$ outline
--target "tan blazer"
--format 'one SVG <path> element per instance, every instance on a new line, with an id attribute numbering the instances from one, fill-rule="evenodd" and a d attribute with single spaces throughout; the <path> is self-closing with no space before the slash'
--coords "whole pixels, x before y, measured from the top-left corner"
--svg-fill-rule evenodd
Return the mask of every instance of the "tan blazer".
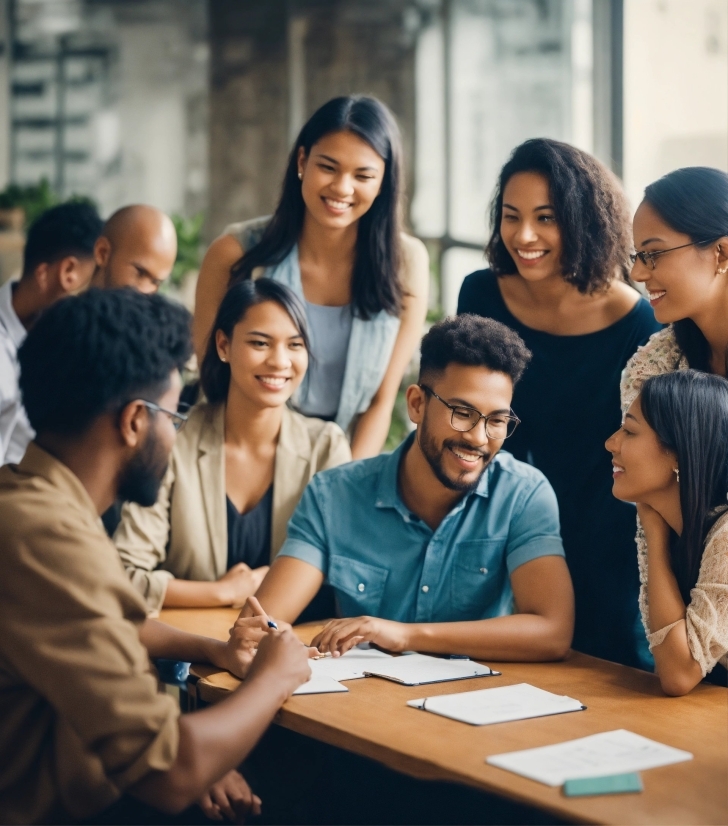
<path id="1" fill-rule="evenodd" d="M 132 582 L 143 595 L 151 614 L 161 609 L 169 579 L 176 578 L 199 581 L 217 581 L 227 570 L 227 524 L 224 449 L 224 405 L 213 406 L 203 402 L 195 407 L 177 439 L 156 504 L 148 509 L 132 503 L 124 504 L 120 525 L 114 535 L 114 542 Z M 288 522 L 307 484 L 316 472 L 351 461 L 349 444 L 340 428 L 334 423 L 306 417 L 285 407 L 275 459 L 271 551 L 271 561 L 285 541 Z"/>

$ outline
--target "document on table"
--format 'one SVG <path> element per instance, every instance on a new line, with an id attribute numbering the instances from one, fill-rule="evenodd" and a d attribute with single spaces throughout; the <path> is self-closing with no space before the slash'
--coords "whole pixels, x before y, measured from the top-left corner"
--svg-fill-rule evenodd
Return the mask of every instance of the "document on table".
<path id="1" fill-rule="evenodd" d="M 367 667 L 365 671 L 365 675 L 385 678 L 406 685 L 417 685 L 495 675 L 500 675 L 488 667 L 470 660 L 455 660 L 443 659 L 421 654 L 411 654 L 389 659 Z"/>
<path id="2" fill-rule="evenodd" d="M 372 666 L 376 667 L 382 660 L 389 660 L 393 659 L 391 655 L 379 650 L 371 648 L 362 648 L 354 647 L 340 657 L 328 657 L 311 661 L 310 666 L 314 676 L 325 676 L 340 681 L 359 679 L 365 677 L 365 670 L 369 670 Z"/>
<path id="3" fill-rule="evenodd" d="M 296 695 L 335 693 L 348 692 L 348 689 L 332 677 L 313 673 L 311 679 L 297 688 L 292 694 Z"/>
<path id="4" fill-rule="evenodd" d="M 486 759 L 487 763 L 507 770 L 550 786 L 560 786 L 567 780 L 630 773 L 690 760 L 693 754 L 660 743 L 626 730 L 613 730 L 549 746 L 491 756 Z"/>
<path id="5" fill-rule="evenodd" d="M 407 705 L 421 709 L 472 725 L 486 725 L 583 710 L 585 706 L 579 701 L 563 695 L 557 695 L 528 684 L 523 683 L 514 685 L 437 696 L 408 701 Z"/>

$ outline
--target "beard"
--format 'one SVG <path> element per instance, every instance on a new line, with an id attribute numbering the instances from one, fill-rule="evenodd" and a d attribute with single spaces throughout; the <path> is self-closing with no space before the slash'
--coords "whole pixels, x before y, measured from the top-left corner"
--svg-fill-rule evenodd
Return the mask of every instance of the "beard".
<path id="1" fill-rule="evenodd" d="M 162 447 L 159 439 L 153 429 L 150 430 L 144 443 L 135 456 L 130 460 L 121 477 L 118 492 L 119 499 L 136 503 L 143 507 L 150 507 L 156 503 L 160 487 L 167 469 L 168 461 L 168 455 Z"/>
<path id="2" fill-rule="evenodd" d="M 464 451 L 471 453 L 475 450 L 472 445 L 457 439 L 448 439 L 438 445 L 434 437 L 429 434 L 426 415 L 419 428 L 417 437 L 420 449 L 437 479 L 447 489 L 465 494 L 469 493 L 476 489 L 492 457 L 491 453 L 487 451 L 479 451 L 484 459 L 483 468 L 474 479 L 467 479 L 469 471 L 463 471 L 454 479 L 448 476 L 444 468 L 443 456 L 446 450 L 460 448 Z"/>

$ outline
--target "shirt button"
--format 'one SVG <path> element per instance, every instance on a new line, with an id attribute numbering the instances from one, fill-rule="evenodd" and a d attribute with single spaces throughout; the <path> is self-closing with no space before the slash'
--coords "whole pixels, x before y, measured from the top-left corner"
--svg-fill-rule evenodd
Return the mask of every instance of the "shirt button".
<path id="1" fill-rule="evenodd" d="M 365 584 L 363 583 L 359 583 L 357 587 L 358 591 L 360 592 L 364 592 L 365 588 Z"/>
<path id="2" fill-rule="evenodd" d="M 428 593 L 429 591 L 429 586 L 425 585 L 423 585 L 421 590 L 422 590 L 423 593 Z"/>
<path id="3" fill-rule="evenodd" d="M 488 573 L 488 569 L 484 567 L 482 567 L 479 569 L 482 574 L 486 574 Z"/>

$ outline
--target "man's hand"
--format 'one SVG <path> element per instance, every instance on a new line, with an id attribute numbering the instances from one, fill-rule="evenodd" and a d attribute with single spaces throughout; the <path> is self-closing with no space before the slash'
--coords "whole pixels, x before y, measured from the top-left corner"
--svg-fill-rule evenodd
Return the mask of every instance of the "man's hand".
<path id="1" fill-rule="evenodd" d="M 309 664 L 309 649 L 290 630 L 270 631 L 260 643 L 255 656 L 248 670 L 248 680 L 268 675 L 273 678 L 276 688 L 284 694 L 283 702 L 297 688 L 311 678 L 311 670 Z"/>
<path id="2" fill-rule="evenodd" d="M 330 653 L 335 657 L 340 656 L 353 647 L 362 642 L 371 642 L 387 650 L 397 652 L 405 651 L 410 647 L 408 628 L 407 624 L 365 616 L 363 617 L 335 620 L 329 622 L 310 644 L 322 653 Z"/>
<path id="3" fill-rule="evenodd" d="M 207 818 L 221 822 L 225 818 L 236 824 L 243 824 L 247 815 L 258 816 L 261 812 L 261 799 L 254 794 L 241 774 L 235 770 L 231 770 L 220 780 L 216 783 L 199 799 L 198 804 Z"/>
<path id="4" fill-rule="evenodd" d="M 255 594 L 269 570 L 268 565 L 253 569 L 244 563 L 238 563 L 228 570 L 217 582 L 219 599 L 222 605 L 231 605 L 235 607 L 242 607 L 248 598 Z"/>

